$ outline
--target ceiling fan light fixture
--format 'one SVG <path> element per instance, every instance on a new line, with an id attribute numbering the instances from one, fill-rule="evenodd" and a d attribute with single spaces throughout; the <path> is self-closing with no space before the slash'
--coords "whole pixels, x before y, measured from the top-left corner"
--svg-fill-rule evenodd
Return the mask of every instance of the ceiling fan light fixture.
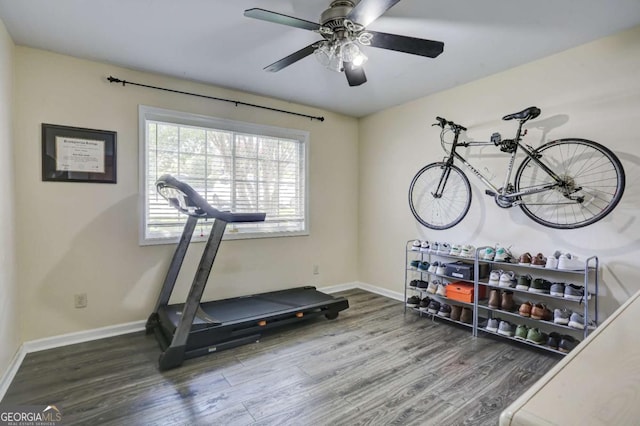
<path id="1" fill-rule="evenodd" d="M 319 63 L 328 68 L 330 64 L 333 54 L 331 51 L 331 47 L 328 41 L 323 41 L 319 43 L 314 52 L 314 54 Z"/>
<path id="2" fill-rule="evenodd" d="M 348 40 L 343 41 L 341 50 L 342 54 L 342 58 L 344 62 L 351 63 L 353 67 L 359 67 L 363 65 L 368 59 L 368 58 L 361 50 L 356 42 L 350 39 L 346 39 Z"/>
<path id="3" fill-rule="evenodd" d="M 362 55 L 360 50 L 356 43 L 350 40 L 345 40 L 341 45 L 342 59 L 346 62 L 354 62 L 355 59 Z"/>
<path id="4" fill-rule="evenodd" d="M 353 67 L 361 67 L 368 59 L 368 57 L 361 52 L 358 52 L 360 53 L 356 56 L 354 58 L 351 62 Z"/>

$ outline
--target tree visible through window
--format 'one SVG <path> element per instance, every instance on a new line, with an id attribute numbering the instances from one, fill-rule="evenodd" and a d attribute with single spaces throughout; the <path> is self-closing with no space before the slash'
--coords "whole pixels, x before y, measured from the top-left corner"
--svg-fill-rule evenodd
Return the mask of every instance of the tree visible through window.
<path id="1" fill-rule="evenodd" d="M 141 107 L 140 119 L 143 137 L 145 164 L 144 192 L 145 198 L 143 243 L 169 239 L 174 240 L 181 234 L 186 217 L 173 208 L 155 190 L 155 180 L 164 174 L 171 174 L 189 184 L 217 209 L 238 212 L 266 212 L 265 223 L 229 224 L 227 228 L 227 236 L 247 237 L 307 234 L 306 205 L 306 134 L 294 131 L 177 113 L 173 117 L 164 110 Z M 208 224 L 199 225 L 202 236 L 208 236 Z"/>

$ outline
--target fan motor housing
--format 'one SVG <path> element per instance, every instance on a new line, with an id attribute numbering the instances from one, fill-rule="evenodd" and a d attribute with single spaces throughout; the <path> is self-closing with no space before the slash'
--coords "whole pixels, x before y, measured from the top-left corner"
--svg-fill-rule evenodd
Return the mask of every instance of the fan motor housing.
<path id="1" fill-rule="evenodd" d="M 333 29 L 343 27 L 344 18 L 349 14 L 355 5 L 353 1 L 347 0 L 334 0 L 331 4 L 329 9 L 325 10 L 321 15 L 320 20 L 321 25 Z"/>

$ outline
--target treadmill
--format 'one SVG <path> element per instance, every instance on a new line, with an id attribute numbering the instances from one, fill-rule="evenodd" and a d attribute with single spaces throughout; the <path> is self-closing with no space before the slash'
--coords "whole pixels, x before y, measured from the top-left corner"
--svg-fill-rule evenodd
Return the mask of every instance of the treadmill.
<path id="1" fill-rule="evenodd" d="M 253 342 L 257 342 L 265 331 L 323 315 L 328 319 L 336 319 L 340 311 L 349 308 L 348 300 L 343 297 L 334 297 L 318 291 L 312 285 L 271 292 L 201 303 L 201 299 L 227 224 L 242 222 L 260 222 L 265 220 L 266 213 L 232 213 L 215 209 L 189 185 L 170 175 L 163 175 L 156 182 L 157 191 L 175 208 L 188 216 L 182 235 L 178 243 L 153 312 L 146 322 L 146 334 L 154 333 L 162 351 L 159 360 L 159 370 L 166 370 L 180 366 L 184 360 Z M 168 303 L 198 220 L 215 219 L 185 304 L 168 305 Z"/>

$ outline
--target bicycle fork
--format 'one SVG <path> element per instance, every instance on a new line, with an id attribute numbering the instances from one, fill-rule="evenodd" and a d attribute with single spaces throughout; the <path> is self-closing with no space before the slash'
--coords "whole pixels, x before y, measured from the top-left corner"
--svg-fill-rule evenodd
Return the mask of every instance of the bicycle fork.
<path id="1" fill-rule="evenodd" d="M 451 166 L 453 162 L 453 158 L 451 156 L 444 165 L 444 169 L 439 181 L 435 192 L 430 194 L 436 199 L 441 198 L 445 187 L 451 172 Z"/>

